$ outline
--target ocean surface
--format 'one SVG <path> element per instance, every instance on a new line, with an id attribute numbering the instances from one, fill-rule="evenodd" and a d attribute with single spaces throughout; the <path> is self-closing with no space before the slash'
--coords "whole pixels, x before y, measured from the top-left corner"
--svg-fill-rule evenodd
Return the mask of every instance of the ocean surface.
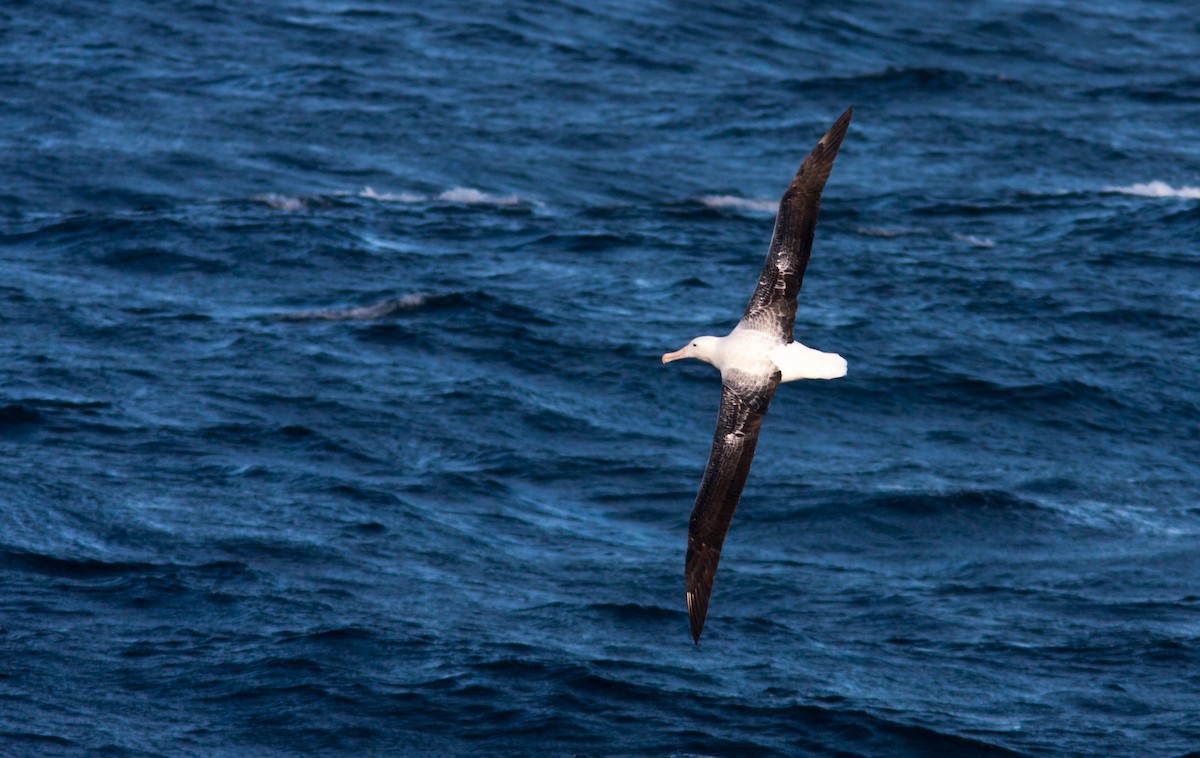
<path id="1" fill-rule="evenodd" d="M 1173 756 L 1200 749 L 1200 23 L 1189 2 L 827 3 L 257 1 L 253 3 L 79 0 L 0 5 L 0 754 L 151 756 L 417 755 L 768 756 Z M 827 188 L 795 333 L 803 342 L 849 359 L 845 380 L 786 384 L 777 392 L 728 542 L 701 645 L 690 640 L 682 574 L 688 514 L 707 458 L 720 392 L 717 373 L 697 361 L 661 366 L 660 354 L 734 325 L 757 279 L 779 195 L 814 142 L 849 104 L 856 114 Z"/>

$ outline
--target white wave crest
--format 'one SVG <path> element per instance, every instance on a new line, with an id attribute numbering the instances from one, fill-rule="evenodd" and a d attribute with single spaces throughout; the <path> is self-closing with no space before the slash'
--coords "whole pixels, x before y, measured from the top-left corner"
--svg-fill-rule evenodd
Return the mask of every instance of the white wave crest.
<path id="1" fill-rule="evenodd" d="M 300 311 L 284 314 L 278 318 L 290 321 L 313 320 L 341 321 L 350 320 L 374 320 L 401 311 L 419 308 L 428 301 L 428 296 L 421 293 L 415 293 L 396 298 L 388 299 L 366 306 L 346 308 L 334 308 L 306 311 Z"/>
<path id="2" fill-rule="evenodd" d="M 995 246 L 995 242 L 988 238 L 978 237 L 973 235 L 969 235 L 956 233 L 952 233 L 951 237 L 958 241 L 964 242 L 973 246 L 983 248 L 991 248 Z"/>
<path id="3" fill-rule="evenodd" d="M 778 200 L 744 198 L 730 195 L 707 195 L 696 198 L 698 202 L 710 208 L 729 208 L 767 213 L 774 213 L 778 207 Z"/>
<path id="4" fill-rule="evenodd" d="M 974 235 L 943 231 L 919 227 L 910 228 L 888 227 L 856 227 L 856 233 L 863 236 L 886 238 L 893 238 L 905 236 L 927 236 L 947 238 L 981 248 L 991 248 L 995 246 L 995 241 L 989 238 Z"/>
<path id="5" fill-rule="evenodd" d="M 517 195 L 498 195 L 467 187 L 455 187 L 432 196 L 423 194 L 409 193 L 381 193 L 368 186 L 358 193 L 358 197 L 384 202 L 407 203 L 407 204 L 437 201 L 470 205 L 514 206 L 526 203 L 541 207 L 541 203 L 524 199 Z"/>
<path id="6" fill-rule="evenodd" d="M 273 209 L 288 212 L 297 212 L 308 208 L 308 203 L 304 198 L 281 195 L 276 193 L 268 193 L 251 197 L 253 201 L 264 203 Z"/>
<path id="7" fill-rule="evenodd" d="M 856 227 L 856 233 L 863 236 L 890 238 L 904 236 L 923 234 L 925 230 L 915 229 L 893 228 L 881 227 Z"/>
<path id="8" fill-rule="evenodd" d="M 428 200 L 427 196 L 419 194 L 407 193 L 379 193 L 367 185 L 358 195 L 359 197 L 384 202 L 413 203 L 424 202 Z"/>
<path id="9" fill-rule="evenodd" d="M 1164 182 L 1155 180 L 1147 183 L 1138 183 L 1125 187 L 1105 187 L 1106 192 L 1111 192 L 1145 197 L 1168 198 L 1200 199 L 1200 187 L 1192 187 L 1186 186 L 1174 188 Z"/>
<path id="10" fill-rule="evenodd" d="M 505 206 L 516 205 L 522 202 L 521 198 L 515 195 L 499 196 L 471 188 L 457 187 L 441 193 L 437 196 L 439 200 L 467 204 L 487 204 Z"/>

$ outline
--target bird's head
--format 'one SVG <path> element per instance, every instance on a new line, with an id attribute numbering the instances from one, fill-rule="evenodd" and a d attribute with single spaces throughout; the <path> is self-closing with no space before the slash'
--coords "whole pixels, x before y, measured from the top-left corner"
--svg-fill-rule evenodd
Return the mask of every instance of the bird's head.
<path id="1" fill-rule="evenodd" d="M 711 336 L 701 336 L 692 340 L 682 348 L 676 351 L 667 353 L 661 357 L 664 364 L 677 360 L 687 358 L 695 358 L 703 361 L 712 364 L 717 346 L 719 342 L 719 338 Z"/>

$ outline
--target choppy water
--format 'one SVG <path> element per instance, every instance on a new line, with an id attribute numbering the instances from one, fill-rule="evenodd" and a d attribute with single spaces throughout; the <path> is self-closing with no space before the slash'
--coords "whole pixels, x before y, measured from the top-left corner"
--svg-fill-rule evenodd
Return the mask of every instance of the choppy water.
<path id="1" fill-rule="evenodd" d="M 279 1 L 267 3 L 14 3 L 0 10 L 0 753 L 16 755 L 550 754 L 635 755 L 1174 755 L 1200 747 L 1200 430 L 1200 26 L 1187 3 L 982 3 L 948 12 L 941 3 L 851 2 L 800 10 L 769 3 L 387 3 Z M 805 153 L 847 104 L 857 112 L 828 188 L 796 335 L 851 362 L 846 380 L 785 385 L 777 395 L 725 554 L 702 646 L 690 642 L 681 580 L 686 521 L 709 447 L 720 385 L 707 365 L 659 365 L 658 356 L 697 335 L 729 329 L 750 294 L 772 225 L 771 207 Z"/>

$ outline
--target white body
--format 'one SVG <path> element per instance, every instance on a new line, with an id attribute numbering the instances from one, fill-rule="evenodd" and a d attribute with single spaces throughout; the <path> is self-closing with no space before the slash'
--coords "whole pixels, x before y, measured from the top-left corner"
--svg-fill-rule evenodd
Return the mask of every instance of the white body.
<path id="1" fill-rule="evenodd" d="M 835 379 L 847 374 L 847 362 L 838 354 L 821 352 L 797 342 L 783 344 L 773 335 L 738 325 L 729 335 L 720 338 L 709 336 L 697 338 L 680 350 L 663 356 L 663 363 L 690 357 L 705 361 L 721 370 L 723 377 L 733 371 L 767 379 L 777 370 L 781 372 L 783 382 L 805 379 Z"/>

